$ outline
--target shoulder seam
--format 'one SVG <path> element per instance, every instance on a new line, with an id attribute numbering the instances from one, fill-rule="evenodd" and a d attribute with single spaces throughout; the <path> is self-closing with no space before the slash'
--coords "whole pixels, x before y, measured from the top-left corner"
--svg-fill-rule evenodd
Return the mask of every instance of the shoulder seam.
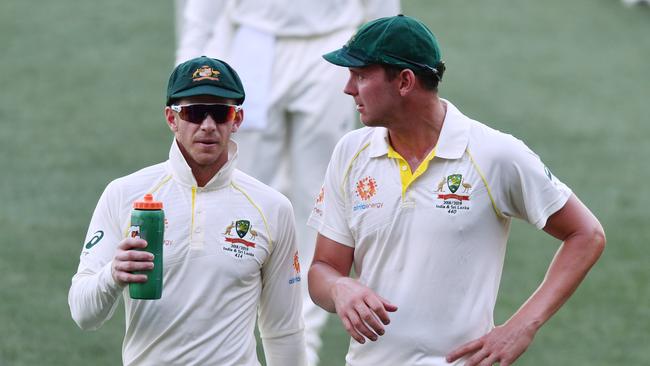
<path id="1" fill-rule="evenodd" d="M 267 234 L 269 238 L 269 252 L 272 252 L 274 247 L 274 243 L 269 226 L 268 221 L 262 210 L 253 200 L 250 196 L 245 190 L 234 183 L 234 181 L 231 181 L 231 186 L 236 190 L 243 194 L 247 199 L 257 210 L 260 214 L 264 223 Z"/>
<path id="2" fill-rule="evenodd" d="M 487 180 L 485 176 L 482 172 L 472 155 L 469 148 L 467 146 L 466 151 L 472 164 L 477 172 L 481 178 L 486 188 L 489 197 L 492 204 L 493 209 L 497 217 L 501 219 L 508 219 L 501 211 L 498 207 L 495 200 Z"/>
<path id="3" fill-rule="evenodd" d="M 354 163 L 358 157 L 364 150 L 370 146 L 371 142 L 368 142 L 357 151 L 349 163 L 343 178 L 341 182 L 339 183 L 341 184 L 340 188 L 344 198 L 344 202 L 347 202 L 346 191 L 344 188 L 345 181 L 346 181 Z"/>

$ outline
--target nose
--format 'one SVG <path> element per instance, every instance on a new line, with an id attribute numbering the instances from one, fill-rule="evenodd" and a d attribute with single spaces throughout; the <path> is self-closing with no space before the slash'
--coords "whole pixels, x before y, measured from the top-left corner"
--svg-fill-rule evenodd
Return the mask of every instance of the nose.
<path id="1" fill-rule="evenodd" d="M 206 113 L 206 115 L 200 126 L 201 130 L 211 131 L 216 129 L 217 124 L 209 113 Z"/>
<path id="2" fill-rule="evenodd" d="M 349 78 L 343 90 L 344 93 L 353 96 L 357 94 L 357 90 L 354 77 L 351 73 L 349 77 Z"/>

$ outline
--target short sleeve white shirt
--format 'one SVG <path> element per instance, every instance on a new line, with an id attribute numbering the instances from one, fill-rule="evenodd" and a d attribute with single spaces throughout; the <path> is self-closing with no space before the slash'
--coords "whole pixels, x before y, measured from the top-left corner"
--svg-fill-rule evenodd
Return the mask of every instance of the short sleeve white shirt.
<path id="1" fill-rule="evenodd" d="M 348 133 L 335 148 L 322 189 L 308 223 L 329 239 L 354 248 L 354 267 L 360 281 L 399 307 L 384 335 L 377 342 L 351 343 L 346 360 L 349 365 L 449 365 L 443 357 L 454 348 L 486 333 L 493 327 L 493 311 L 500 281 L 511 218 L 521 218 L 542 229 L 550 215 L 563 207 L 572 191 L 549 172 L 538 156 L 519 140 L 466 117 L 447 100 L 447 111 L 435 153 L 427 168 L 403 193 L 398 160 L 388 157 L 389 147 L 387 130 L 383 128 L 364 128 Z"/>

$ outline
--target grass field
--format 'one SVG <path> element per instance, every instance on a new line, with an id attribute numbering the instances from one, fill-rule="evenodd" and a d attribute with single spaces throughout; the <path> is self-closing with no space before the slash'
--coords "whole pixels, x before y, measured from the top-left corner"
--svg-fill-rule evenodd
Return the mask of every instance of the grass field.
<path id="1" fill-rule="evenodd" d="M 55 365 L 120 365 L 124 317 L 121 311 L 99 331 L 82 333 L 70 318 L 67 301 L 70 278 L 74 274 L 87 225 L 99 194 L 110 180 L 164 159 L 172 138 L 162 119 L 165 83 L 173 63 L 173 11 L 171 2 L 118 0 L 100 3 L 69 0 L 38 2 L 3 0 L 0 5 L 0 173 L 0 366 Z M 439 37 L 448 69 L 440 92 L 472 117 L 522 138 L 540 155 L 557 176 L 567 183 L 600 219 L 608 235 L 608 246 L 602 258 L 572 299 L 542 330 L 517 365 L 650 365 L 650 284 L 649 224 L 650 138 L 650 8 L 625 8 L 616 0 L 535 1 L 403 0 L 404 13 L 422 18 Z M 537 286 L 558 244 L 521 222 L 514 225 L 495 316 L 498 323 L 506 320 Z M 342 365 L 348 342 L 337 320 L 332 317 L 326 331 L 322 366 Z"/>

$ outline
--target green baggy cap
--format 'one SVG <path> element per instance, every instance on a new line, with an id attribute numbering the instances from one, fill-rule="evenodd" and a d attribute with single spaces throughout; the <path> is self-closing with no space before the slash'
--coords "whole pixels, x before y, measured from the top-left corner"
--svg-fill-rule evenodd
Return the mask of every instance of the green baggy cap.
<path id="1" fill-rule="evenodd" d="M 382 64 L 411 69 L 415 71 L 430 71 L 437 75 L 440 80 L 444 71 L 444 64 L 441 59 L 441 52 L 436 38 L 426 25 L 417 19 L 400 14 L 396 16 L 376 19 L 363 25 L 342 48 L 323 55 L 326 60 L 333 64 L 345 67 L 362 67 L 374 64 Z"/>
<path id="2" fill-rule="evenodd" d="M 166 104 L 170 106 L 171 100 L 186 97 L 201 95 L 211 95 L 219 97 L 237 100 L 239 104 L 243 103 L 245 96 L 244 88 L 238 75 L 234 69 L 225 62 L 217 59 L 202 56 L 187 61 L 178 65 L 171 74 L 168 83 Z"/>

